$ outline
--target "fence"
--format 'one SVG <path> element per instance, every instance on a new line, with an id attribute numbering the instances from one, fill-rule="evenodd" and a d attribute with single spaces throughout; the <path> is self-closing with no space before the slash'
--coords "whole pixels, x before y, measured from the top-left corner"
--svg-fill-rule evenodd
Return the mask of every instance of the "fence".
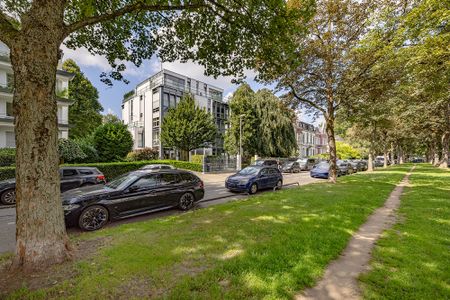
<path id="1" fill-rule="evenodd" d="M 221 172 L 229 172 L 236 171 L 236 164 L 237 162 L 235 157 L 230 157 L 225 155 L 223 156 L 206 156 L 204 162 L 204 170 L 206 173 Z"/>

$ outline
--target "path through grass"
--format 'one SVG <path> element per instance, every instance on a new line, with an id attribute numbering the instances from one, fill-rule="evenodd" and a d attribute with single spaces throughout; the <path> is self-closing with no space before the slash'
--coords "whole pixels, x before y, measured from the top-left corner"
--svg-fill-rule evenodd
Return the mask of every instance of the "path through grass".
<path id="1" fill-rule="evenodd" d="M 361 277 L 363 283 L 365 298 L 370 299 L 450 299 L 450 171 L 438 169 L 427 165 L 418 165 L 410 178 L 411 186 L 404 189 L 399 212 L 399 222 L 378 241 L 373 255 L 372 272 Z"/>

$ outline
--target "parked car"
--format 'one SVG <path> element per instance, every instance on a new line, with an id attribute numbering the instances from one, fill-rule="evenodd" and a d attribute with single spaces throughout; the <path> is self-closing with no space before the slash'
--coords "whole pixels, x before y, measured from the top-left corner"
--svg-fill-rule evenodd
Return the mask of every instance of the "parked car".
<path id="1" fill-rule="evenodd" d="M 367 161 L 363 160 L 353 160 L 353 162 L 357 163 L 358 172 L 359 171 L 366 171 L 368 167 Z"/>
<path id="2" fill-rule="evenodd" d="M 106 183 L 105 176 L 97 168 L 91 167 L 63 167 L 59 169 L 60 177 L 60 188 L 61 192 L 65 192 L 65 191 L 83 186 L 102 184 Z M 9 180 L 0 181 L 0 202 L 5 205 L 12 205 L 16 203 L 15 194 L 15 189 L 16 183 L 14 178 Z"/>
<path id="3" fill-rule="evenodd" d="M 343 160 L 346 162 L 350 164 L 352 168 L 353 173 L 355 173 L 359 171 L 362 171 L 359 164 L 357 164 L 359 163 L 353 160 Z"/>
<path id="4" fill-rule="evenodd" d="M 289 173 L 299 173 L 301 170 L 299 163 L 296 161 L 288 161 L 284 163 L 282 167 L 282 172 Z"/>
<path id="5" fill-rule="evenodd" d="M 268 188 L 275 188 L 273 187 L 281 188 L 283 183 L 283 177 L 281 173 L 278 168 L 272 167 L 252 165 L 245 168 L 233 175 L 228 177 L 225 182 L 225 186 L 228 190 L 232 191 L 241 192 L 247 192 L 253 194 L 260 190 Z"/>
<path id="6" fill-rule="evenodd" d="M 256 160 L 253 165 L 258 166 L 273 166 L 278 168 L 278 164 L 277 160 L 273 159 L 258 159 L 260 160 Z"/>
<path id="7" fill-rule="evenodd" d="M 101 229 L 107 222 L 176 207 L 182 210 L 188 210 L 204 197 L 204 184 L 197 176 L 187 171 L 175 170 L 137 170 L 120 176 L 105 185 L 100 185 L 73 189 L 62 194 L 62 198 L 66 224 L 68 226 L 78 226 L 83 230 L 89 231 Z"/>
<path id="8" fill-rule="evenodd" d="M 373 160 L 373 166 L 376 167 L 383 167 L 384 165 L 384 159 L 382 160 L 377 159 Z"/>
<path id="9" fill-rule="evenodd" d="M 298 164 L 299 163 L 301 170 L 306 171 L 311 170 L 318 162 L 318 160 L 313 158 L 302 158 L 297 160 Z"/>
<path id="10" fill-rule="evenodd" d="M 327 161 L 322 161 L 315 165 L 310 172 L 310 176 L 314 178 L 321 178 L 328 179 L 329 175 L 329 171 L 330 165 Z"/>
<path id="11" fill-rule="evenodd" d="M 338 176 L 342 175 L 346 175 L 354 173 L 353 168 L 353 166 L 347 161 L 341 160 L 337 160 L 336 163 L 337 163 L 338 175 Z"/>
<path id="12" fill-rule="evenodd" d="M 148 164 L 150 165 L 146 165 L 140 168 L 142 170 L 156 170 L 173 169 L 177 169 L 174 166 L 166 164 Z"/>

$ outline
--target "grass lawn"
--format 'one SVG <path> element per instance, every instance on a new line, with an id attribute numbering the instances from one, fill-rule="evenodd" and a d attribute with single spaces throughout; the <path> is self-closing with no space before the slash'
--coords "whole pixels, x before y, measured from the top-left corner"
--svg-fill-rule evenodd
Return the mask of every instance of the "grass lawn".
<path id="1" fill-rule="evenodd" d="M 372 299 L 450 299 L 450 171 L 434 168 L 429 165 L 418 165 L 410 178 L 411 186 L 405 188 L 399 212 L 400 220 L 392 229 L 387 231 L 378 242 L 374 252 L 371 266 L 373 271 L 361 277 L 365 298 Z"/>
<path id="2" fill-rule="evenodd" d="M 97 249 L 95 254 L 83 259 L 57 267 L 50 272 L 57 274 L 63 270 L 73 269 L 70 278 L 60 280 L 48 287 L 39 289 L 20 288 L 6 296 L 11 299 L 43 299 L 60 298 L 71 299 L 140 298 L 191 299 L 290 299 L 296 292 L 313 285 L 322 274 L 326 265 L 344 249 L 351 236 L 373 211 L 382 205 L 389 194 L 411 166 L 405 165 L 371 173 L 361 173 L 339 178 L 337 184 L 320 183 L 258 195 L 245 200 L 223 204 L 170 217 L 113 227 L 77 237 L 75 242 L 94 243 L 101 240 L 104 245 Z"/>

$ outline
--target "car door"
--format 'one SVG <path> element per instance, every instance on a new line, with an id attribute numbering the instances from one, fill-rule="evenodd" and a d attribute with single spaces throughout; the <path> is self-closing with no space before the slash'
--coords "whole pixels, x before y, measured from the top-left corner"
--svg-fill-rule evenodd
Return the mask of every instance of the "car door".
<path id="1" fill-rule="evenodd" d="M 71 168 L 65 168 L 60 171 L 60 175 L 62 176 L 60 180 L 60 188 L 61 192 L 63 192 L 76 188 L 80 186 L 80 180 L 79 175 L 77 169 Z"/>
<path id="2" fill-rule="evenodd" d="M 158 189 L 159 196 L 160 195 L 163 206 L 177 206 L 179 199 L 184 192 L 183 185 L 178 174 L 170 172 L 171 173 L 160 173 L 160 181 Z"/>
<path id="3" fill-rule="evenodd" d="M 111 197 L 110 200 L 113 204 L 113 207 L 120 216 L 131 215 L 144 211 L 156 208 L 160 206 L 160 202 L 157 194 L 155 191 L 158 185 L 159 179 L 157 174 L 149 174 L 138 179 L 128 187 L 124 189 L 121 193 Z"/>
<path id="4" fill-rule="evenodd" d="M 270 188 L 271 188 L 275 187 L 279 179 L 279 174 L 278 170 L 277 170 L 273 168 L 269 169 L 269 183 L 268 183 Z"/>
<path id="5" fill-rule="evenodd" d="M 264 168 L 260 170 L 257 181 L 258 187 L 258 188 L 263 189 L 268 187 L 269 185 L 270 179 L 269 168 Z"/>

